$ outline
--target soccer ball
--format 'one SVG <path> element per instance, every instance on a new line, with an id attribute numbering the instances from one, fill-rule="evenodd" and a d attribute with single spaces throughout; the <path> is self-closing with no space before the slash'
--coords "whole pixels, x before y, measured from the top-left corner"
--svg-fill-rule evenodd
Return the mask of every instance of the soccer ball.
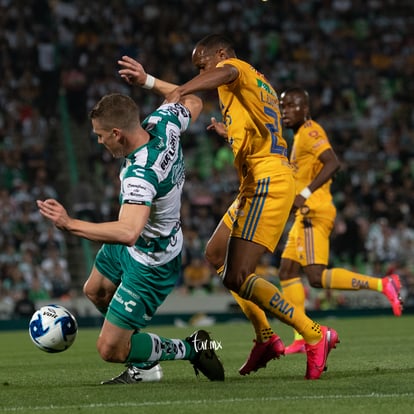
<path id="1" fill-rule="evenodd" d="M 56 353 L 64 351 L 70 347 L 75 340 L 77 334 L 78 328 L 77 322 L 74 316 L 63 306 L 51 304 L 40 308 L 34 313 L 30 321 L 29 328 L 29 335 L 34 344 L 40 349 L 49 353 Z"/>

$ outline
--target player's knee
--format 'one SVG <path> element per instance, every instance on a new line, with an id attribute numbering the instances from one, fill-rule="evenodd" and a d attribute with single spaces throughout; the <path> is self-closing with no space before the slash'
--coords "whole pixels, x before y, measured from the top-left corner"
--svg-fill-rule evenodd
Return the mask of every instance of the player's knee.
<path id="1" fill-rule="evenodd" d="M 223 283 L 226 288 L 233 291 L 237 293 L 239 293 L 240 290 L 246 278 L 245 274 L 239 273 L 234 273 L 226 271 L 223 275 Z"/>
<path id="2" fill-rule="evenodd" d="M 90 289 L 88 282 L 89 281 L 86 281 L 83 286 L 83 292 L 86 296 L 87 294 L 88 296 Z"/>
<path id="3" fill-rule="evenodd" d="M 227 279 L 223 279 L 223 283 L 226 288 L 233 291 L 237 293 L 239 292 L 239 288 L 238 284 L 234 283 L 235 282 L 230 281 Z"/>
<path id="4" fill-rule="evenodd" d="M 289 273 L 286 268 L 281 267 L 279 271 L 278 276 L 281 281 L 289 280 L 291 277 Z"/>
<path id="5" fill-rule="evenodd" d="M 97 342 L 97 349 L 99 354 L 103 360 L 107 362 L 122 363 L 126 361 L 129 351 L 126 347 L 122 346 L 122 344 L 112 344 L 108 342 L 105 338 L 101 336 Z"/>
<path id="6" fill-rule="evenodd" d="M 83 292 L 86 297 L 97 307 L 102 308 L 107 308 L 111 299 L 111 294 L 104 289 L 102 288 L 98 289 L 94 287 L 86 282 L 83 287 Z"/>
<path id="7" fill-rule="evenodd" d="M 90 287 L 87 282 L 83 285 L 83 292 L 86 297 L 93 302 L 94 294 L 94 292 Z"/>
<path id="8" fill-rule="evenodd" d="M 296 278 L 299 273 L 300 269 L 300 264 L 292 260 L 284 258 L 282 258 L 280 265 L 278 276 L 281 281 L 284 281 Z"/>
<path id="9" fill-rule="evenodd" d="M 314 288 L 322 288 L 321 278 L 320 275 L 316 274 L 311 274 L 307 276 L 309 277 L 308 278 L 310 286 Z"/>
<path id="10" fill-rule="evenodd" d="M 97 291 L 98 290 L 94 289 L 86 282 L 83 286 L 83 291 L 84 295 L 94 304 L 98 306 L 99 302 Z"/>
<path id="11" fill-rule="evenodd" d="M 323 271 L 326 267 L 322 265 L 309 265 L 304 268 L 305 274 L 307 275 L 310 286 L 314 288 L 322 288 L 322 275 Z"/>

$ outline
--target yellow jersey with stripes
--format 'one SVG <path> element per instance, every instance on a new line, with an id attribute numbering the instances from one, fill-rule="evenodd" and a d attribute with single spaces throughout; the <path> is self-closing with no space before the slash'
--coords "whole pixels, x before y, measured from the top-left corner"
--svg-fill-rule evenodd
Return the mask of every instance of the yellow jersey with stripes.
<path id="1" fill-rule="evenodd" d="M 235 166 L 240 180 L 239 194 L 223 217 L 223 222 L 231 231 L 231 236 L 256 243 L 266 247 L 270 251 L 274 250 L 280 238 L 288 218 L 295 194 L 293 174 L 287 158 L 287 144 L 282 135 L 278 95 L 265 77 L 248 63 L 232 57 L 221 62 L 216 66 L 232 65 L 238 69 L 238 76 L 233 82 L 219 87 L 218 91 L 223 120 L 227 128 L 229 142 L 233 149 Z"/>
<path id="2" fill-rule="evenodd" d="M 311 194 L 305 204 L 310 210 L 297 210 L 295 220 L 290 230 L 286 244 L 282 254 L 282 258 L 293 260 L 304 266 L 315 264 L 327 265 L 329 260 L 330 238 L 336 215 L 336 209 L 333 203 L 331 191 L 331 179 Z M 302 125 L 294 136 L 294 141 L 290 157 L 291 165 L 293 166 L 297 193 L 310 184 L 323 167 L 319 157 L 325 151 L 332 148 L 330 142 L 324 129 L 316 121 L 309 120 Z M 302 211 L 307 213 L 302 215 Z"/>
<path id="3" fill-rule="evenodd" d="M 290 157 L 290 162 L 293 168 L 297 194 L 310 184 L 323 167 L 323 163 L 319 160 L 319 156 L 325 151 L 332 148 L 331 144 L 325 131 L 320 124 L 312 120 L 308 120 L 300 127 L 294 136 L 294 140 Z M 320 187 L 310 196 L 306 202 L 311 211 L 316 213 L 321 205 L 332 204 L 332 195 L 330 190 L 332 180 L 330 179 Z"/>
<path id="4" fill-rule="evenodd" d="M 228 64 L 238 69 L 238 76 L 233 82 L 219 87 L 218 92 L 223 120 L 227 128 L 229 142 L 233 150 L 234 156 L 234 163 L 241 181 L 249 175 L 256 180 L 274 174 L 278 164 L 274 162 L 275 158 L 285 158 L 287 154 L 287 145 L 282 135 L 278 96 L 274 89 L 265 77 L 248 63 L 236 58 L 231 58 L 219 62 L 217 68 Z"/>

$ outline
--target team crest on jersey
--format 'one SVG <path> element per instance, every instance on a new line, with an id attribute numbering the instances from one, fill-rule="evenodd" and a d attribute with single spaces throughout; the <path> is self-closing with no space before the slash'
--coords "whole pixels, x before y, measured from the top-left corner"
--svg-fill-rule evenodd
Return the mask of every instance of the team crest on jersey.
<path id="1" fill-rule="evenodd" d="M 136 168 L 134 168 L 131 172 L 136 176 L 138 177 L 142 177 L 143 175 L 142 168 L 140 167 Z"/>

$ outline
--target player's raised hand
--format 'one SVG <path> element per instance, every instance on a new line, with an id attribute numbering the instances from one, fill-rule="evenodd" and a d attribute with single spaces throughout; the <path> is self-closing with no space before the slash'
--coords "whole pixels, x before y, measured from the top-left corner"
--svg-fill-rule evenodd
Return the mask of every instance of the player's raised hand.
<path id="1" fill-rule="evenodd" d="M 123 56 L 119 61 L 118 59 L 118 64 L 123 68 L 118 71 L 120 75 L 128 84 L 133 85 L 140 86 L 144 85 L 147 78 L 147 74 L 142 66 L 139 62 L 132 58 L 128 56 Z"/>
<path id="2" fill-rule="evenodd" d="M 219 122 L 213 117 L 212 116 L 210 125 L 207 126 L 207 130 L 213 130 L 219 135 L 226 139 L 227 139 L 228 135 L 227 133 L 227 129 L 223 122 Z"/>
<path id="3" fill-rule="evenodd" d="M 53 199 L 48 199 L 44 201 L 38 200 L 36 201 L 37 205 L 42 216 L 48 219 L 57 227 L 61 229 L 65 229 L 70 219 L 65 208 L 57 201 Z"/>

